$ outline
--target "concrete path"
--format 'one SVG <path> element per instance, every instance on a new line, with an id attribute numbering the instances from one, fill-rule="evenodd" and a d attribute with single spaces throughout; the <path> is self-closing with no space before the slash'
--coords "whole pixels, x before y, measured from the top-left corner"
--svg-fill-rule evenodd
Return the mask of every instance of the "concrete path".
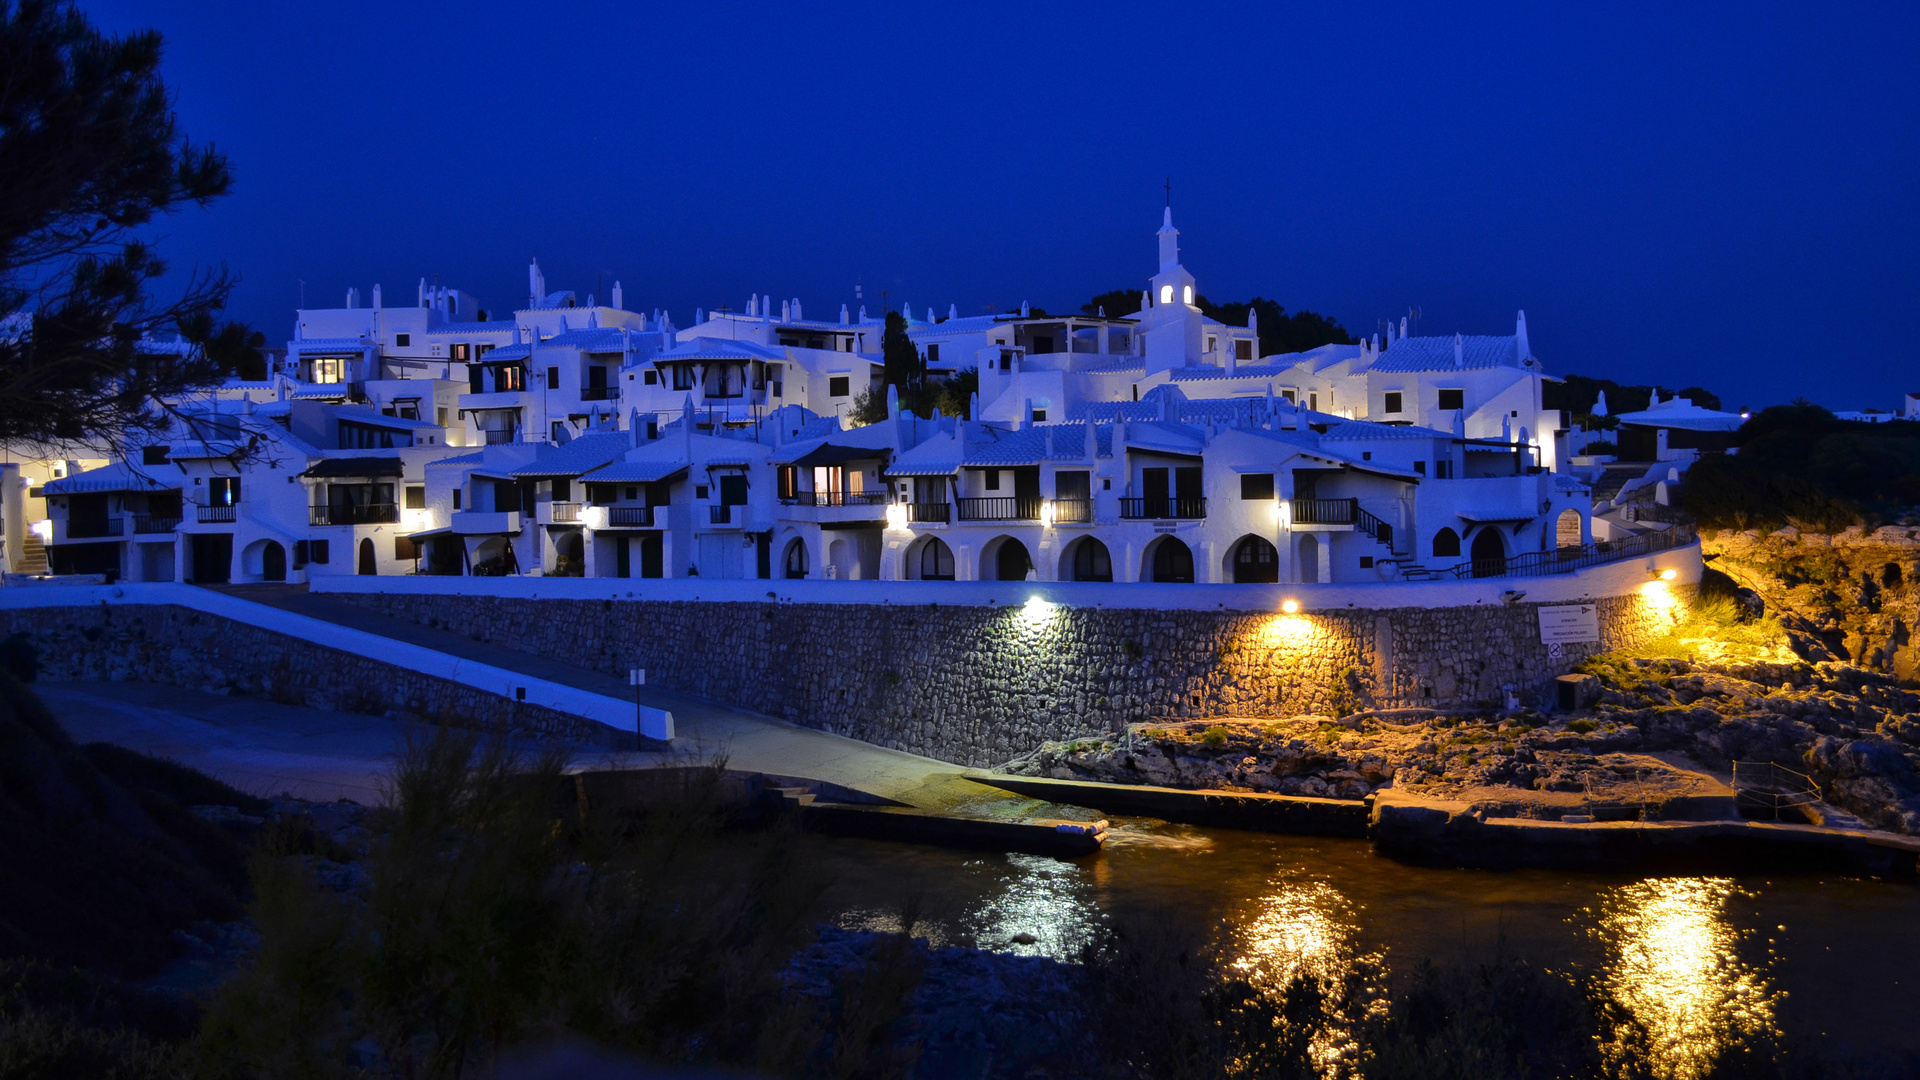
<path id="1" fill-rule="evenodd" d="M 262 699 L 227 697 L 147 684 L 45 684 L 41 694 L 78 739 L 109 741 L 174 758 L 250 790 L 285 790 L 308 797 L 333 797 L 333 791 L 364 802 L 374 799 L 397 746 L 424 727 L 381 718 L 276 705 Z M 1004 793 L 961 779 L 962 767 L 782 722 L 769 717 L 669 692 L 646 689 L 641 700 L 674 713 L 677 737 L 671 752 L 642 753 L 606 745 L 623 737 L 609 730 L 607 743 L 569 742 L 575 768 L 627 768 L 724 755 L 731 768 L 822 780 L 927 809 L 1011 810 Z M 408 623 L 293 586 L 233 586 L 218 591 L 237 598 L 631 703 L 634 691 L 622 679 L 446 631 Z"/>

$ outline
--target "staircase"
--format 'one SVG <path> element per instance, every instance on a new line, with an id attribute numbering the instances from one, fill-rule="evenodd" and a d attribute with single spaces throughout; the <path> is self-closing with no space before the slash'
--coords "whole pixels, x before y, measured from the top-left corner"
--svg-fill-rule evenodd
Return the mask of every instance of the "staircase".
<path id="1" fill-rule="evenodd" d="M 29 531 L 25 534 L 23 556 L 20 566 L 14 568 L 13 572 L 30 575 L 43 575 L 48 573 L 49 567 L 45 546 L 37 534 Z"/>

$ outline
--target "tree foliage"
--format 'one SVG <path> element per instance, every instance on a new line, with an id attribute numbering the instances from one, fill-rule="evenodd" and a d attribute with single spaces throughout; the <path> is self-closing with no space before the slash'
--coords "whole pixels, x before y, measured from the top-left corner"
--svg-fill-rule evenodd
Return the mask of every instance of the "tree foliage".
<path id="1" fill-rule="evenodd" d="M 1545 408 L 1568 410 L 1574 420 L 1590 428 L 1614 426 L 1611 420 L 1591 416 L 1601 391 L 1606 393 L 1609 416 L 1643 410 L 1650 406 L 1652 393 L 1657 389 L 1663 401 L 1678 397 L 1687 398 L 1699 407 L 1716 411 L 1722 409 L 1722 398 L 1699 385 L 1675 390 L 1666 386 L 1624 385 L 1611 380 L 1568 374 L 1557 383 L 1544 383 L 1543 397 Z"/>
<path id="2" fill-rule="evenodd" d="M 1687 472 L 1683 498 L 1686 508 L 1704 524 L 1713 527 L 1744 528 L 1792 524 L 1835 531 L 1861 520 L 1892 514 L 1905 507 L 1920 505 L 1920 424 L 1901 421 L 1873 425 L 1841 420 L 1819 405 L 1798 404 L 1768 408 L 1751 418 L 1735 436 L 1738 454 L 1703 458 Z"/>
<path id="3" fill-rule="evenodd" d="M 209 202 L 227 192 L 232 181 L 226 158 L 210 146 L 196 145 L 178 128 L 168 90 L 160 77 L 161 38 L 151 30 L 117 38 L 101 34 L 71 3 L 60 0 L 0 0 L 0 48 L 7 77 L 0 84 L 0 312 L 16 313 L 0 338 L 0 440 L 108 440 L 165 423 L 153 401 L 216 380 L 220 363 L 198 348 L 182 352 L 142 351 L 139 339 L 157 331 L 178 331 L 199 345 L 216 332 L 211 316 L 223 307 L 234 281 L 224 271 L 193 274 L 176 300 L 160 303 L 150 292 L 167 265 L 136 232 L 160 215 Z"/>

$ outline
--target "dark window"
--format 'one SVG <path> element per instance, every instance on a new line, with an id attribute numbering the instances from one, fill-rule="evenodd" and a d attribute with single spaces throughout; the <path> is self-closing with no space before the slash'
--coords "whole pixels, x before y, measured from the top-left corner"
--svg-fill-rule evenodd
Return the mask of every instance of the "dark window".
<path id="1" fill-rule="evenodd" d="M 624 499 L 631 501 L 637 499 L 637 488 L 633 486 L 628 486 L 624 488 Z M 612 501 L 610 499 L 601 501 Z"/>
<path id="2" fill-rule="evenodd" d="M 1385 413 L 1400 413 L 1402 409 L 1402 394 L 1398 392 L 1388 392 L 1383 395 L 1383 408 Z"/>
<path id="3" fill-rule="evenodd" d="M 998 470 L 987 470 L 984 474 L 985 479 L 984 490 L 995 491 L 1000 490 L 1000 475 Z"/>
<path id="4" fill-rule="evenodd" d="M 803 541 L 795 539 L 788 546 L 785 559 L 785 577 L 789 579 L 804 579 L 808 574 L 809 567 L 807 550 Z"/>
<path id="5" fill-rule="evenodd" d="M 1243 474 L 1240 479 L 1241 483 L 1241 499 L 1246 500 L 1271 500 L 1275 498 L 1275 483 L 1273 474 Z"/>
<path id="6" fill-rule="evenodd" d="M 550 389 L 556 387 L 560 380 L 559 375 L 560 369 L 556 366 L 550 366 L 547 370 L 547 384 Z"/>
<path id="7" fill-rule="evenodd" d="M 693 382 L 691 366 L 684 364 L 677 364 L 672 366 L 672 389 L 677 390 L 692 390 Z"/>
<path id="8" fill-rule="evenodd" d="M 457 511 L 462 509 L 462 491 L 457 488 L 452 491 L 452 508 Z"/>
<path id="9" fill-rule="evenodd" d="M 939 351 L 940 347 L 938 343 L 929 343 L 927 347 L 926 359 L 929 364 L 937 363 L 939 360 Z"/>
<path id="10" fill-rule="evenodd" d="M 469 389 L 471 393 L 479 394 L 484 392 L 485 367 L 475 365 L 468 368 Z"/>
<path id="11" fill-rule="evenodd" d="M 404 495 L 406 509 L 425 509 L 424 486 L 410 485 L 405 487 Z"/>
<path id="12" fill-rule="evenodd" d="M 1460 389 L 1439 389 L 1437 399 L 1437 407 L 1442 410 L 1458 410 L 1464 408 L 1464 391 Z"/>
<path id="13" fill-rule="evenodd" d="M 395 338 L 395 345 L 402 348 L 410 346 L 410 333 L 396 333 Z"/>
<path id="14" fill-rule="evenodd" d="M 1090 474 L 1085 471 L 1063 471 L 1055 473 L 1056 498 L 1068 500 L 1087 500 L 1090 496 Z"/>
<path id="15" fill-rule="evenodd" d="M 1152 558 L 1152 579 L 1157 582 L 1192 583 L 1194 579 L 1194 565 L 1190 548 L 1178 539 L 1169 536 L 1162 539 L 1155 548 Z"/>
<path id="16" fill-rule="evenodd" d="M 170 447 L 166 445 L 147 445 L 142 448 L 142 463 L 146 465 L 158 465 L 167 463 L 170 451 Z"/>
<path id="17" fill-rule="evenodd" d="M 1095 538 L 1088 537 L 1081 540 L 1075 547 L 1071 563 L 1072 579 L 1076 581 L 1095 581 L 1112 582 L 1112 571 L 1110 553 L 1104 544 Z"/>
<path id="18" fill-rule="evenodd" d="M 1359 564 L 1362 569 L 1370 569 L 1374 567 L 1374 556 L 1360 556 Z"/>
<path id="19" fill-rule="evenodd" d="M 1458 557 L 1461 552 L 1461 544 L 1459 535 L 1450 528 L 1444 528 L 1435 535 L 1432 545 L 1433 557 L 1438 558 Z"/>
<path id="20" fill-rule="evenodd" d="M 330 563 L 330 540 L 324 539 L 316 539 L 308 542 L 308 559 L 311 563 L 324 565 Z"/>
<path id="21" fill-rule="evenodd" d="M 299 540 L 294 542 L 292 569 L 302 569 L 309 561 L 309 542 L 305 540 Z"/>
<path id="22" fill-rule="evenodd" d="M 570 480 L 563 478 L 557 478 L 551 481 L 551 501 L 562 502 L 571 501 L 571 493 Z"/>
<path id="23" fill-rule="evenodd" d="M 745 475 L 736 474 L 720 476 L 720 500 L 723 505 L 742 506 L 747 505 L 747 479 Z"/>
<path id="24" fill-rule="evenodd" d="M 209 480 L 209 506 L 235 506 L 240 500 L 240 479 L 236 477 L 214 477 Z"/>
<path id="25" fill-rule="evenodd" d="M 420 545 L 407 536 L 395 536 L 395 559 L 399 561 L 412 560 L 419 558 L 421 551 Z"/>
<path id="26" fill-rule="evenodd" d="M 930 538 L 922 548 L 919 560 L 919 577 L 923 580 L 954 580 L 954 564 L 951 550 L 946 544 L 937 538 Z"/>
<path id="27" fill-rule="evenodd" d="M 772 397 L 779 398 L 783 396 L 783 381 L 776 380 L 771 383 L 772 389 Z"/>
<path id="28" fill-rule="evenodd" d="M 656 420 L 649 420 L 646 424 L 646 435 L 649 440 L 658 440 L 658 424 Z"/>
<path id="29" fill-rule="evenodd" d="M 829 378 L 829 397 L 843 397 L 849 395 L 850 377 L 843 376 Z"/>
<path id="30" fill-rule="evenodd" d="M 1285 398 L 1289 403 L 1297 402 L 1296 391 L 1290 389 L 1282 391 L 1281 396 Z"/>
<path id="31" fill-rule="evenodd" d="M 1262 537 L 1248 535 L 1235 547 L 1233 558 L 1233 575 L 1235 583 L 1274 583 L 1278 581 L 1278 555 L 1274 545 Z"/>
<path id="32" fill-rule="evenodd" d="M 1253 341 L 1243 339 L 1235 342 L 1235 355 L 1237 360 L 1253 360 Z"/>
<path id="33" fill-rule="evenodd" d="M 658 382 L 658 373 L 654 370 L 649 369 L 644 372 L 643 377 L 643 381 L 645 385 L 656 385 Z"/>
<path id="34" fill-rule="evenodd" d="M 1414 464 L 1414 471 L 1420 475 L 1426 475 L 1427 469 L 1427 463 L 1424 461 L 1416 461 Z"/>
<path id="35" fill-rule="evenodd" d="M 1047 410 L 1043 408 L 1036 408 L 1032 410 L 1031 417 L 1032 422 L 1037 423 L 1045 422 L 1047 418 Z"/>
<path id="36" fill-rule="evenodd" d="M 706 485 L 696 485 L 695 492 L 696 499 L 707 499 L 709 494 L 709 487 Z"/>

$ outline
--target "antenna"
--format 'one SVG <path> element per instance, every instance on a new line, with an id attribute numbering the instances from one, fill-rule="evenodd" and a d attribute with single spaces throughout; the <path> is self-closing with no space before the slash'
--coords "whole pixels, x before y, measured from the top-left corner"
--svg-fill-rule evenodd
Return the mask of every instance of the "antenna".
<path id="1" fill-rule="evenodd" d="M 1171 190 L 1170 175 L 1165 180 L 1165 189 L 1166 207 L 1170 209 L 1171 201 Z"/>

